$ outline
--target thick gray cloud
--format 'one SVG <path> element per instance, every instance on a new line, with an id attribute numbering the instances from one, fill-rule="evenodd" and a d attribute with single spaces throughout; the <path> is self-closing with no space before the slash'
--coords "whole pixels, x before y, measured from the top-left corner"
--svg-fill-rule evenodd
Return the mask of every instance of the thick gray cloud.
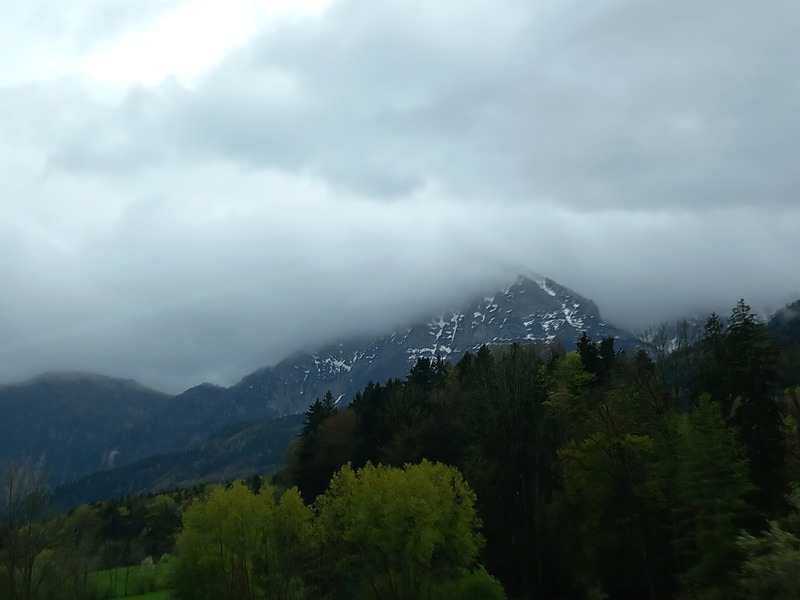
<path id="1" fill-rule="evenodd" d="M 277 361 L 290 352 L 353 331 L 378 331 L 535 269 L 595 299 L 608 320 L 633 328 L 700 310 L 726 310 L 741 296 L 765 312 L 800 295 L 795 258 L 800 250 L 800 177 L 792 159 L 800 154 L 800 81 L 793 75 L 800 60 L 800 44 L 794 31 L 800 15 L 797 2 L 695 2 L 473 1 L 454 3 L 338 0 L 321 16 L 274 22 L 212 69 L 189 82 L 170 78 L 158 85 L 112 89 L 65 71 L 0 84 L 0 273 L 7 293 L 0 295 L 0 381 L 46 369 L 85 369 L 130 376 L 172 391 L 202 380 L 230 383 L 253 368 Z M 56 47 L 91 52 L 179 3 L 154 1 L 133 21 L 126 2 L 110 13 L 103 3 L 80 2 L 74 14 L 43 2 L 61 26 Z M 29 56 L 40 56 L 47 47 L 33 45 Z"/>
<path id="2" fill-rule="evenodd" d="M 794 29 L 800 13 L 795 2 L 775 3 L 769 12 L 746 3 L 672 3 L 666 7 L 618 1 L 602 12 L 582 2 L 567 2 L 525 12 L 521 4 L 472 3 L 467 10 L 457 2 L 412 8 L 407 2 L 338 3 L 326 19 L 265 33 L 188 91 L 175 87 L 133 91 L 120 106 L 76 129 L 53 156 L 57 164 L 90 169 L 140 168 L 144 164 L 174 159 L 230 159 L 249 166 L 307 171 L 369 195 L 394 197 L 416 191 L 432 180 L 463 194 L 531 200 L 546 198 L 590 211 L 619 205 L 634 208 L 673 206 L 749 205 L 756 195 L 769 204 L 790 204 L 800 176 L 792 176 L 786 159 L 800 151 L 800 127 L 792 115 L 800 89 L 793 72 L 800 55 Z"/>

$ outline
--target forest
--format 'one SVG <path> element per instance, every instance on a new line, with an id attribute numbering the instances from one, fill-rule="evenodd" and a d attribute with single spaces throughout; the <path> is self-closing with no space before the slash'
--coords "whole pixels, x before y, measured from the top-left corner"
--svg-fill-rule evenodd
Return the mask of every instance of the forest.
<path id="1" fill-rule="evenodd" d="M 443 599 L 700 598 L 707 599 L 800 598 L 800 318 L 765 322 L 740 300 L 725 319 L 712 314 L 696 336 L 689 327 L 656 327 L 643 334 L 639 352 L 615 350 L 613 337 L 595 341 L 584 334 L 570 353 L 557 344 L 510 345 L 465 354 L 456 364 L 420 358 L 404 378 L 369 384 L 347 403 L 326 395 L 309 406 L 301 434 L 291 444 L 280 472 L 266 476 L 78 506 L 67 514 L 48 514 L 48 488 L 34 466 L 7 465 L 3 472 L 3 506 L 0 525 L 0 597 L 14 600 L 107 598 L 244 599 L 359 598 L 381 600 Z"/>

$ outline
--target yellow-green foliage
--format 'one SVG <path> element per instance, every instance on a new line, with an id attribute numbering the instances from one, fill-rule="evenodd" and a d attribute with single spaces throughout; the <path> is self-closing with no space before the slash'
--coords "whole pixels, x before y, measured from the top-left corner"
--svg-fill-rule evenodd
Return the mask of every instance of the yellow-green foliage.
<path id="1" fill-rule="evenodd" d="M 351 574 L 361 594 L 376 598 L 431 598 L 432 583 L 461 578 L 476 560 L 483 541 L 479 533 L 480 522 L 475 509 L 475 496 L 456 468 L 424 461 L 417 465 L 408 465 L 402 469 L 369 465 L 356 472 L 347 464 L 333 478 L 327 492 L 318 498 L 315 506 L 318 513 L 317 525 L 321 543 L 333 556 L 339 571 Z"/>
<path id="2" fill-rule="evenodd" d="M 178 596 L 186 599 L 267 598 L 291 599 L 303 597 L 300 559 L 309 546 L 311 535 L 310 520 L 311 510 L 303 504 L 296 489 L 290 489 L 276 502 L 273 488 L 264 485 L 259 494 L 254 494 L 243 484 L 238 482 L 227 488 L 219 486 L 211 488 L 205 499 L 197 502 L 188 509 L 184 518 L 184 528 L 178 540 L 178 555 L 174 570 L 174 586 Z"/>
<path id="3" fill-rule="evenodd" d="M 173 586 L 178 597 L 189 599 L 297 599 L 308 597 L 344 597 L 409 598 L 445 597 L 443 592 L 493 590 L 491 597 L 503 598 L 501 586 L 482 571 L 471 572 L 483 542 L 473 494 L 456 468 L 425 461 L 402 469 L 369 465 L 355 473 L 348 464 L 335 475 L 327 492 L 317 499 L 315 519 L 295 488 L 286 491 L 277 502 L 273 488 L 266 486 L 256 495 L 244 483 L 209 488 L 205 498 L 194 503 L 184 514 L 184 529 L 177 542 L 178 556 L 174 566 Z M 440 586 L 449 582 L 455 583 L 446 589 Z"/>

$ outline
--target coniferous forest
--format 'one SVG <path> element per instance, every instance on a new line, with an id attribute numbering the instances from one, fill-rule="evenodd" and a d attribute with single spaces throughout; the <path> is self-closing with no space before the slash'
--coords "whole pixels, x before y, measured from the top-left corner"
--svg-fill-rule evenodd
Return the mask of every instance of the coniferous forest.
<path id="1" fill-rule="evenodd" d="M 326 395 L 309 406 L 301 435 L 288 448 L 282 470 L 271 476 L 82 505 L 65 514 L 48 513 L 48 488 L 34 467 L 8 464 L 3 472 L 3 509 L 0 527 L 0 597 L 14 600 L 130 597 L 192 599 L 464 599 L 617 598 L 792 599 L 800 597 L 800 346 L 796 320 L 762 322 L 742 300 L 725 319 L 712 314 L 696 336 L 687 328 L 656 327 L 642 335 L 640 351 L 619 352 L 612 338 L 593 340 L 584 334 L 571 352 L 558 345 L 510 345 L 467 354 L 455 364 L 420 358 L 405 377 L 367 385 L 348 402 Z"/>

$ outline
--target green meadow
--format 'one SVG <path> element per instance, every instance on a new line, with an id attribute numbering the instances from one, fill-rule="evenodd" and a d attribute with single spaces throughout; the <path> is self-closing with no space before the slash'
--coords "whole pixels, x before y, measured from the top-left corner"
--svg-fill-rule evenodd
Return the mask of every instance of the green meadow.
<path id="1" fill-rule="evenodd" d="M 89 585 L 96 590 L 96 599 L 101 600 L 116 598 L 126 598 L 130 600 L 166 600 L 170 597 L 167 582 L 168 565 L 166 561 L 162 561 L 159 565 L 138 565 L 98 571 L 89 574 L 88 581 Z"/>

